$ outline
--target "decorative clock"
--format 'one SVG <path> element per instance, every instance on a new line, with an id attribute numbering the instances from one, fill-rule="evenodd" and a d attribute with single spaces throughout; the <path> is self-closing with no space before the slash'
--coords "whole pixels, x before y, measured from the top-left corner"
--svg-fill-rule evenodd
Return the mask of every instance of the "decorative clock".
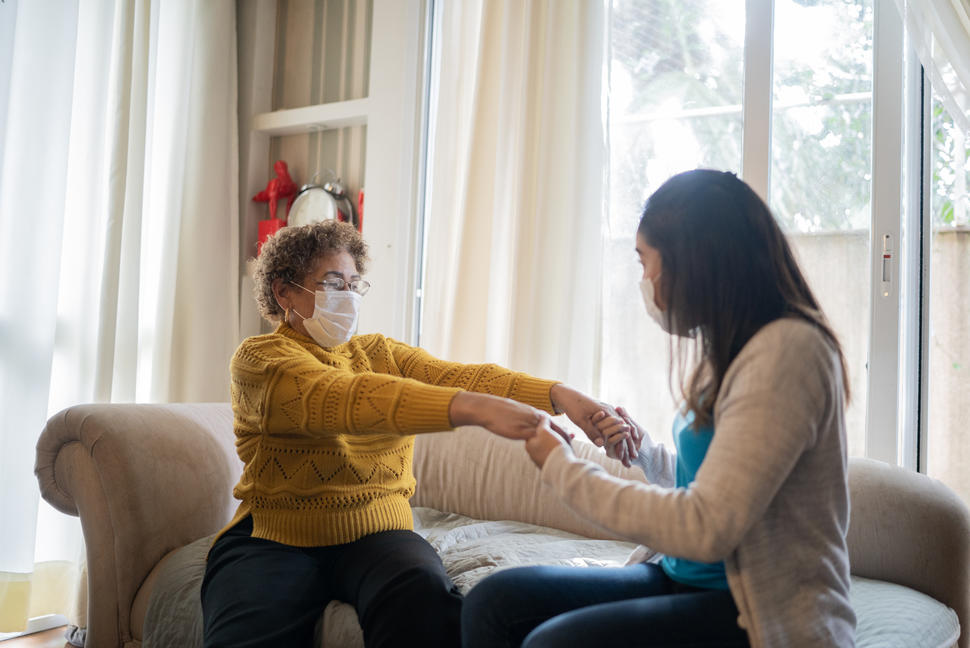
<path id="1" fill-rule="evenodd" d="M 323 184 L 318 184 L 312 181 L 302 186 L 296 196 L 290 209 L 287 222 L 287 226 L 300 226 L 329 219 L 334 219 L 351 223 L 357 230 L 361 230 L 359 218 L 343 184 L 339 178 L 334 177 Z"/>

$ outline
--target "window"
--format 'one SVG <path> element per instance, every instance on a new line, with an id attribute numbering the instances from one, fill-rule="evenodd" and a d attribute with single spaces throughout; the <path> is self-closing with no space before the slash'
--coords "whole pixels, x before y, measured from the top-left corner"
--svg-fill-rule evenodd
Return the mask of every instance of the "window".
<path id="1" fill-rule="evenodd" d="M 686 3 L 673 0 L 613 0 L 611 7 L 610 151 L 610 206 L 604 292 L 601 396 L 628 407 L 658 439 L 668 441 L 673 406 L 666 379 L 668 352 L 663 334 L 645 320 L 636 290 L 637 269 L 632 243 L 644 199 L 673 173 L 699 166 L 735 171 L 764 196 L 790 238 L 809 281 L 845 348 L 853 396 L 847 415 L 850 455 L 867 455 L 894 462 L 898 460 L 897 429 L 915 437 L 915 428 L 902 423 L 911 413 L 898 408 L 901 354 L 912 353 L 900 340 L 900 308 L 917 308 L 915 297 L 903 302 L 897 279 L 900 256 L 904 40 L 901 21 L 893 4 L 861 0 L 702 0 Z M 891 251 L 887 284 L 881 281 L 882 244 Z"/>

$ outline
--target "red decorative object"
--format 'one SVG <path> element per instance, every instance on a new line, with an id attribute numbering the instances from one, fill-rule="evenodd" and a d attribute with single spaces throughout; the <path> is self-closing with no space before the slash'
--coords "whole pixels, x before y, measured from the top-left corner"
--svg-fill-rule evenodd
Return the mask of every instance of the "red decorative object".
<path id="1" fill-rule="evenodd" d="M 281 228 L 285 226 L 285 223 L 282 219 L 274 218 L 260 220 L 258 223 L 258 233 L 257 256 L 260 254 L 262 245 L 266 240 Z"/>
<path id="2" fill-rule="evenodd" d="M 359 231 L 362 233 L 363 222 L 364 200 L 364 189 L 360 188 L 358 196 L 358 212 L 357 210 L 358 221 L 357 226 Z"/>
<path id="3" fill-rule="evenodd" d="M 277 201 L 288 197 L 286 208 L 287 214 L 297 193 L 298 188 L 289 175 L 286 161 L 279 160 L 273 165 L 277 176 L 269 181 L 265 189 L 254 196 L 252 200 L 258 202 L 269 202 L 270 220 L 276 220 Z M 262 221 L 259 226 L 262 228 Z"/>

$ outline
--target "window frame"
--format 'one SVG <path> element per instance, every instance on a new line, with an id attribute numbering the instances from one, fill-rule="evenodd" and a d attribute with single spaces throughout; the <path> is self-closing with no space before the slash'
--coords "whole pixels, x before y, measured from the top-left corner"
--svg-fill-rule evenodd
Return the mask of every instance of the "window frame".
<path id="1" fill-rule="evenodd" d="M 904 306 L 901 300 L 899 263 L 903 208 L 901 194 L 903 171 L 903 59 L 903 23 L 895 7 L 886 2 L 874 2 L 874 27 L 872 167 L 872 202 L 870 227 L 871 299 L 865 456 L 893 464 L 899 463 L 900 401 L 899 397 L 901 348 L 900 321 Z"/>
<path id="2" fill-rule="evenodd" d="M 927 386 L 929 362 L 930 269 L 932 234 L 931 223 L 932 213 L 929 207 L 932 175 L 930 158 L 931 144 L 932 95 L 930 81 L 913 49 L 907 45 L 906 50 L 904 99 L 905 103 L 904 129 L 905 171 L 903 187 L 903 250 L 900 282 L 906 289 L 907 299 L 901 306 L 900 360 L 903 378 L 900 385 L 899 406 L 902 410 L 899 428 L 899 465 L 923 473 L 927 472 L 928 398 Z"/>

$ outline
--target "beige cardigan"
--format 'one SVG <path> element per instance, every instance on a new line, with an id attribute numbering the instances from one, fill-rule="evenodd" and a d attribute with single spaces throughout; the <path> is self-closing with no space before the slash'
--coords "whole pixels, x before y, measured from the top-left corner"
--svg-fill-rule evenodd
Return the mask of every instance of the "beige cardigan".
<path id="1" fill-rule="evenodd" d="M 765 326 L 744 347 L 729 368 L 715 403 L 713 441 L 692 485 L 677 489 L 622 480 L 560 448 L 551 453 L 542 471 L 542 478 L 574 511 L 624 537 L 670 555 L 706 562 L 724 560 L 729 586 L 739 610 L 739 624 L 746 629 L 752 646 L 854 646 L 855 616 L 849 602 L 849 563 L 846 541 L 849 513 L 842 371 L 838 355 L 818 328 L 802 320 L 782 319 Z M 645 441 L 638 463 L 649 472 L 666 473 L 672 464 L 664 448 Z"/>

